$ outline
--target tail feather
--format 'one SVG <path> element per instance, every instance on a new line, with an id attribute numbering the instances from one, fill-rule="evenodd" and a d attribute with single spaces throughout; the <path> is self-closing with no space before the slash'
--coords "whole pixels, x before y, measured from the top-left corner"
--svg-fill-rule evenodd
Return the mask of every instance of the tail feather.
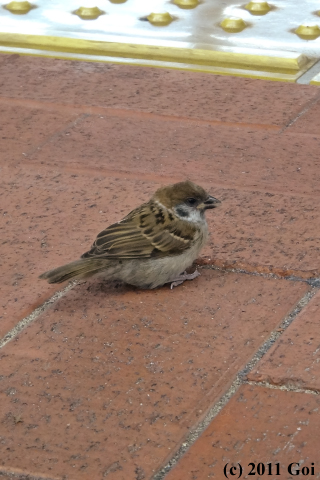
<path id="1" fill-rule="evenodd" d="M 107 260 L 101 259 L 96 259 L 89 258 L 85 259 L 81 259 L 43 273 L 39 278 L 45 279 L 50 283 L 61 283 L 67 280 L 74 278 L 82 278 L 93 275 L 106 268 L 108 264 Z"/>

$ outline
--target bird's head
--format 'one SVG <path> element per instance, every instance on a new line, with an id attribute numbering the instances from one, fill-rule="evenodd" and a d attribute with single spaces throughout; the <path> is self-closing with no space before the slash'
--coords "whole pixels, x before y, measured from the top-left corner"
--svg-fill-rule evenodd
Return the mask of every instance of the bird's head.
<path id="1" fill-rule="evenodd" d="M 162 203 L 167 208 L 172 210 L 181 218 L 188 220 L 196 219 L 200 217 L 203 217 L 205 210 L 214 208 L 221 202 L 217 199 L 210 195 L 201 187 L 188 180 L 188 181 L 181 182 L 163 187 L 159 188 L 155 193 L 153 199 Z"/>

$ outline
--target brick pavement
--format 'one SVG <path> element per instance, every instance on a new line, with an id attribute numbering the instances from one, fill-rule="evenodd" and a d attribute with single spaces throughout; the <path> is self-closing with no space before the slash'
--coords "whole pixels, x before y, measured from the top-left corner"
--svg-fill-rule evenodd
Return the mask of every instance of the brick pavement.
<path id="1" fill-rule="evenodd" d="M 223 478 L 224 464 L 279 463 L 283 479 L 295 478 L 286 468 L 293 461 L 316 471 L 312 478 L 320 478 L 320 467 L 317 451 L 319 424 L 319 340 L 318 334 L 320 257 L 319 214 L 319 129 L 320 93 L 319 88 L 186 72 L 0 55 L 1 157 L 1 254 L 0 377 L 0 478 L 37 479 L 188 479 Z M 101 229 L 147 199 L 159 185 L 187 178 L 199 183 L 223 201 L 221 208 L 207 213 L 211 237 L 198 262 L 202 276 L 171 291 L 166 287 L 148 292 L 91 279 L 63 292 L 64 286 L 50 286 L 38 280 L 39 273 L 80 256 Z M 58 290 L 62 292 L 44 305 Z"/>

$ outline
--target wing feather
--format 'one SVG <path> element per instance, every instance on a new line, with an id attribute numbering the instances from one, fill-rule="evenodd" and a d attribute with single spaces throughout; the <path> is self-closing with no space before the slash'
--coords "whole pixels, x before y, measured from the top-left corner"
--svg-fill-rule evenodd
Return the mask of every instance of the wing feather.
<path id="1" fill-rule="evenodd" d="M 81 256 L 83 258 L 92 257 L 105 258 L 126 259 L 159 257 L 164 256 L 177 255 L 189 247 L 196 239 L 196 227 L 190 223 L 180 219 L 161 206 L 154 202 L 154 203 L 145 204 L 130 212 L 124 219 L 117 223 L 111 225 L 101 232 L 98 235 L 90 250 Z"/>

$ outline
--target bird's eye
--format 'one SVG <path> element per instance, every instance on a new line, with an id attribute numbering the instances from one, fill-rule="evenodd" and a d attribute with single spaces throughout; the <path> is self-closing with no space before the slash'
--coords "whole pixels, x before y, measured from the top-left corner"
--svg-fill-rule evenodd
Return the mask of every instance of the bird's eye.
<path id="1" fill-rule="evenodd" d="M 192 207 L 196 205 L 197 204 L 197 200 L 195 198 L 191 197 L 189 198 L 184 202 L 187 204 L 187 205 Z"/>

